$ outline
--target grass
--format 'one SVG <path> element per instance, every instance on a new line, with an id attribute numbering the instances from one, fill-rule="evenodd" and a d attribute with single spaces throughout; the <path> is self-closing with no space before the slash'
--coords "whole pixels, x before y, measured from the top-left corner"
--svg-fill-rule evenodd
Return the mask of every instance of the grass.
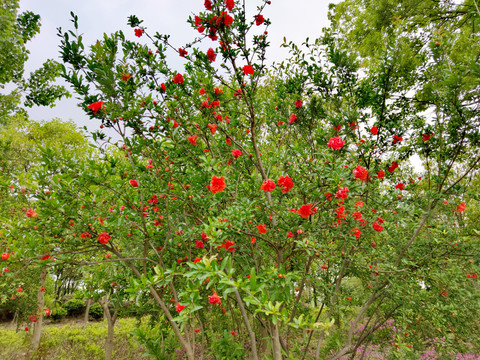
<path id="1" fill-rule="evenodd" d="M 16 332 L 14 328 L 7 326 L 0 326 L 0 359 L 5 360 L 41 360 L 45 359 L 52 360 L 99 360 L 104 359 L 104 344 L 107 334 L 107 322 L 90 322 L 84 328 L 82 322 L 70 322 L 62 324 L 44 324 L 39 350 L 34 353 L 31 349 L 31 338 L 34 330 Z M 130 334 L 136 327 L 136 320 L 132 318 L 126 318 L 117 320 L 115 328 L 114 350 L 113 359 L 145 359 L 139 350 L 139 345 L 135 337 Z"/>

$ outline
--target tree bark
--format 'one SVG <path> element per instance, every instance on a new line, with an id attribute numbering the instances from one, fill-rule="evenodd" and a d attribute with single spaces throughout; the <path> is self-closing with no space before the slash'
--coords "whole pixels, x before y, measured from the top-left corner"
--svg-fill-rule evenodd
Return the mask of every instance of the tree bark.
<path id="1" fill-rule="evenodd" d="M 156 302 L 160 306 L 171 325 L 174 332 L 181 344 L 185 349 L 188 360 L 195 360 L 195 357 L 193 349 L 187 337 L 183 337 L 177 323 L 174 321 L 172 316 L 166 305 L 162 300 L 154 288 L 150 286 L 150 291 Z"/>
<path id="2" fill-rule="evenodd" d="M 278 321 L 277 324 L 272 324 L 273 332 L 273 350 L 274 360 L 281 360 L 283 359 L 282 352 L 282 347 L 280 341 L 279 331 L 278 326 Z"/>
<path id="3" fill-rule="evenodd" d="M 104 314 L 107 321 L 107 336 L 105 344 L 105 360 L 112 360 L 113 349 L 114 331 L 114 327 L 117 317 L 117 313 L 111 314 L 109 307 L 109 303 L 108 299 L 105 299 L 100 302 L 104 310 Z"/>
<path id="4" fill-rule="evenodd" d="M 154 299 L 160 307 L 170 323 L 174 332 L 181 344 L 186 350 L 186 353 L 188 360 L 196 360 L 193 349 L 190 343 L 186 337 L 183 337 L 177 323 L 173 319 L 173 317 L 170 312 L 168 308 L 164 302 L 160 297 L 154 287 L 150 285 L 150 292 Z M 138 278 L 141 278 L 141 275 L 137 268 L 127 261 L 127 264 L 133 272 Z M 122 258 L 121 254 L 117 251 L 113 252 L 120 258 Z"/>
<path id="5" fill-rule="evenodd" d="M 250 323 L 247 315 L 242 301 L 239 293 L 237 289 L 235 289 L 235 294 L 238 305 L 248 333 L 250 338 L 250 342 L 252 355 L 252 359 L 254 360 L 258 360 L 257 349 L 255 334 L 250 325 Z"/>
<path id="6" fill-rule="evenodd" d="M 32 347 L 34 351 L 37 350 L 40 344 L 42 325 L 43 321 L 44 303 L 44 291 L 41 291 L 45 284 L 47 273 L 46 269 L 40 274 L 40 287 L 37 294 L 37 312 L 40 316 L 35 323 L 33 335 L 32 340 Z"/>
<path id="7" fill-rule="evenodd" d="M 87 299 L 86 308 L 84 318 L 84 325 L 82 326 L 86 326 L 88 324 L 89 316 L 89 311 L 91 304 L 91 300 L 89 299 Z"/>

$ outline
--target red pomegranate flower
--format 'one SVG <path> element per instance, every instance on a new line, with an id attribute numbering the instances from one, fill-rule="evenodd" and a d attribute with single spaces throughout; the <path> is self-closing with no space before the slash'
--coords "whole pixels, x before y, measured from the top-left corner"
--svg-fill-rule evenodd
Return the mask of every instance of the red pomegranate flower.
<path id="1" fill-rule="evenodd" d="M 254 71 L 254 70 L 252 65 L 246 65 L 243 67 L 243 71 L 245 75 L 253 75 Z"/>
<path id="2" fill-rule="evenodd" d="M 208 299 L 210 304 L 217 305 L 221 305 L 222 303 L 220 297 L 216 294 L 218 293 L 214 292 L 213 295 L 209 296 L 209 298 Z"/>
<path id="3" fill-rule="evenodd" d="M 403 141 L 403 138 L 402 137 L 397 135 L 393 135 L 393 144 L 397 144 L 395 143 Z"/>
<path id="4" fill-rule="evenodd" d="M 281 193 L 286 193 L 291 189 L 293 188 L 294 184 L 292 179 L 287 175 L 288 176 L 282 177 L 284 176 L 280 176 L 278 181 L 278 185 L 282 187 L 281 191 L 283 192 Z"/>
<path id="5" fill-rule="evenodd" d="M 343 188 L 338 190 L 335 196 L 338 199 L 346 199 L 348 195 L 347 192 L 350 190 L 346 187 Z"/>
<path id="6" fill-rule="evenodd" d="M 217 127 L 217 125 L 215 124 L 208 124 L 208 126 L 210 130 L 211 134 L 215 134 Z"/>
<path id="7" fill-rule="evenodd" d="M 209 48 L 206 53 L 210 62 L 214 62 L 216 58 L 216 54 L 214 50 L 211 48 Z"/>
<path id="8" fill-rule="evenodd" d="M 372 226 L 374 230 L 378 231 L 379 232 L 380 232 L 385 228 L 379 224 L 380 223 L 374 222 Z"/>
<path id="9" fill-rule="evenodd" d="M 26 217 L 37 218 L 38 218 L 38 214 L 31 208 L 29 208 L 26 213 Z"/>
<path id="10" fill-rule="evenodd" d="M 231 153 L 234 157 L 236 159 L 241 156 L 242 156 L 242 152 L 238 149 L 234 149 Z"/>
<path id="11" fill-rule="evenodd" d="M 225 0 L 225 4 L 228 10 L 231 11 L 232 11 L 235 5 L 234 0 Z"/>
<path id="12" fill-rule="evenodd" d="M 363 167 L 359 165 L 353 171 L 355 178 L 365 182 L 367 181 L 368 171 Z"/>
<path id="13" fill-rule="evenodd" d="M 315 213 L 316 213 L 316 208 L 314 208 L 312 209 L 313 204 L 309 203 L 300 207 L 301 208 L 297 210 L 297 214 L 299 214 L 302 218 L 306 219 L 307 218 Z"/>
<path id="14" fill-rule="evenodd" d="M 388 169 L 389 172 L 392 173 L 398 168 L 398 163 L 397 163 L 394 161 L 392 161 L 392 164 Z"/>
<path id="15" fill-rule="evenodd" d="M 108 243 L 111 237 L 110 236 L 107 232 L 100 233 L 97 239 L 99 243 L 104 245 Z"/>
<path id="16" fill-rule="evenodd" d="M 191 135 L 193 136 L 187 137 L 187 138 L 189 142 L 193 145 L 196 145 L 197 135 Z"/>
<path id="17" fill-rule="evenodd" d="M 259 233 L 261 234 L 263 233 L 267 233 L 266 224 L 262 224 L 260 225 L 256 225 L 257 228 Z"/>
<path id="18" fill-rule="evenodd" d="M 226 186 L 225 183 L 225 179 L 223 176 L 219 178 L 215 176 L 213 176 L 211 180 L 210 189 L 210 191 L 214 194 L 219 192 L 223 192 Z"/>
<path id="19" fill-rule="evenodd" d="M 95 102 L 89 105 L 88 106 L 89 109 L 93 111 L 94 115 L 96 115 L 98 111 L 102 108 L 103 104 L 102 100 L 97 102 Z"/>
<path id="20" fill-rule="evenodd" d="M 183 74 L 177 73 L 173 78 L 173 82 L 176 84 L 180 84 L 180 85 L 184 84 L 184 79 L 182 75 Z"/>
<path id="21" fill-rule="evenodd" d="M 257 26 L 260 26 L 262 23 L 263 25 L 264 19 L 263 15 L 259 14 L 257 15 L 255 15 L 255 21 Z"/>
<path id="22" fill-rule="evenodd" d="M 346 142 L 338 137 L 334 137 L 329 140 L 327 147 L 329 147 L 335 150 L 340 150 L 344 145 L 345 143 Z"/>
<path id="23" fill-rule="evenodd" d="M 274 190 L 275 188 L 275 183 L 271 180 L 267 180 L 266 182 L 265 180 L 261 186 L 261 189 L 266 192 L 270 192 Z"/>

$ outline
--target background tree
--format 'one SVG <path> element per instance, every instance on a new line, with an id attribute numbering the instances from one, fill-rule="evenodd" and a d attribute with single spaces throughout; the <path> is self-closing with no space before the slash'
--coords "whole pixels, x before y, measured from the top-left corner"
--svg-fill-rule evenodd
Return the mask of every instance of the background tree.
<path id="1" fill-rule="evenodd" d="M 477 96 L 475 79 L 438 77 L 455 63 L 421 32 L 409 32 L 408 20 L 392 20 L 390 28 L 374 27 L 378 36 L 367 39 L 370 45 L 381 38 L 385 46 L 371 49 L 363 42 L 355 52 L 349 48 L 355 29 L 347 12 L 355 8 L 360 19 L 371 4 L 360 2 L 331 14 L 335 21 L 322 38 L 301 48 L 290 43 L 292 58 L 268 71 L 265 62 L 269 21 L 261 14 L 268 1 L 260 2 L 257 14 L 246 14 L 244 7 L 233 2 L 205 1 L 206 11 L 188 20 L 201 36 L 177 51 L 167 36 L 148 33 L 138 18 L 131 16 L 132 34 L 115 33 L 87 48 L 82 44 L 77 18 L 73 15 L 74 31 L 60 32 L 65 77 L 82 98 L 84 110 L 104 128 L 112 128 L 122 140 L 102 145 L 98 156 L 76 158 L 70 154 L 53 155 L 47 150 L 33 179 L 38 218 L 26 217 L 19 225 L 37 226 L 45 232 L 41 239 L 36 232 L 12 231 L 11 236 L 25 246 L 22 256 L 35 259 L 40 244 L 60 262 L 72 263 L 87 255 L 92 266 L 115 261 L 123 270 L 133 298 L 143 305 L 153 300 L 168 323 L 189 360 L 209 352 L 231 358 L 246 356 L 244 342 L 253 360 L 263 356 L 305 358 L 309 351 L 317 358 L 363 357 L 367 344 L 374 342 L 393 357 L 417 357 L 438 333 L 445 334 L 443 350 L 446 357 L 465 349 L 467 343 L 478 344 L 477 326 L 464 315 L 464 303 L 475 303 L 479 293 L 476 288 L 478 243 L 474 225 L 464 213 L 470 200 L 465 189 L 479 170 L 477 114 L 469 100 Z M 168 65 L 172 51 L 187 60 L 183 72 L 177 72 Z M 448 54 L 464 40 L 452 24 Z M 415 170 L 408 161 L 415 154 L 424 162 L 424 170 Z M 128 38 L 148 36 L 152 45 L 142 45 Z M 206 52 L 197 47 L 199 41 L 215 41 Z M 367 27 L 376 17 L 389 23 L 380 12 L 360 24 Z M 399 332 L 378 331 L 394 323 Z M 92 136 L 109 142 L 101 129 Z M 468 47 L 475 48 L 477 40 L 472 35 Z M 474 64 L 472 57 L 457 64 Z M 268 345 L 259 340 L 266 337 L 272 342 Z M 195 347 L 201 331 L 201 347 Z M 459 216 L 465 226 L 456 226 Z M 467 314 L 477 314 L 478 306 Z"/>

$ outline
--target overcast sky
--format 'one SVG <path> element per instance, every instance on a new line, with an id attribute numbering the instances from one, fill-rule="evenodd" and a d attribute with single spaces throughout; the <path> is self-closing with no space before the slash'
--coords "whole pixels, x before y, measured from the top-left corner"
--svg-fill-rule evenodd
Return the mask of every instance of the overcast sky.
<path id="1" fill-rule="evenodd" d="M 180 47 L 198 34 L 186 21 L 190 15 L 194 15 L 204 10 L 204 0 L 145 0 L 137 2 L 126 0 L 20 0 L 21 11 L 31 10 L 41 16 L 41 32 L 29 44 L 30 58 L 26 66 L 26 74 L 38 68 L 46 59 L 51 58 L 59 60 L 58 56 L 60 39 L 57 35 L 57 28 L 72 29 L 70 12 L 73 11 L 79 18 L 79 32 L 84 34 L 84 44 L 88 45 L 103 37 L 103 33 L 111 33 L 122 29 L 132 40 L 136 39 L 131 28 L 126 25 L 128 16 L 134 14 L 144 21 L 143 25 L 151 33 L 171 34 L 171 42 L 176 47 Z M 340 1 L 316 0 L 272 0 L 272 4 L 268 6 L 263 15 L 273 23 L 268 29 L 271 46 L 267 54 L 268 62 L 284 60 L 289 53 L 279 47 L 284 37 L 299 44 L 308 37 L 315 38 L 320 36 L 322 28 L 328 26 L 327 12 L 329 3 Z M 90 131 L 98 127 L 98 123 L 93 124 L 78 106 L 74 95 L 71 99 L 61 101 L 54 109 L 34 107 L 28 110 L 31 120 L 46 120 L 56 117 L 65 120 L 72 119 L 80 126 L 87 126 Z M 255 15 L 259 0 L 245 0 L 247 7 L 247 17 Z M 180 67 L 181 59 L 176 60 Z"/>

